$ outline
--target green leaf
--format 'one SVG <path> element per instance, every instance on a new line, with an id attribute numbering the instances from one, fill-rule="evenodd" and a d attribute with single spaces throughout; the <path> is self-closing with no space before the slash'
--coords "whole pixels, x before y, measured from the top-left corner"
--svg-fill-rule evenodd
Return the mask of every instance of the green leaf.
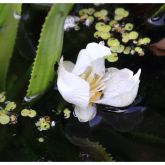
<path id="1" fill-rule="evenodd" d="M 8 69 L 10 62 L 10 58 L 11 58 L 14 46 L 17 33 L 18 25 L 21 12 L 21 4 L 0 4 L 0 68 L 0 91 L 5 90 L 6 86 L 6 80 Z"/>
<path id="2" fill-rule="evenodd" d="M 160 5 L 162 6 L 156 11 L 152 17 L 155 17 L 164 12 L 165 12 L 165 4 L 162 4 L 164 5 Z"/>
<path id="3" fill-rule="evenodd" d="M 107 153 L 105 148 L 100 144 L 98 142 L 94 142 L 86 138 L 72 137 L 73 143 L 78 146 L 84 151 L 88 154 L 89 154 L 93 161 L 114 161 L 112 157 L 109 153 Z"/>
<path id="4" fill-rule="evenodd" d="M 26 98 L 32 98 L 35 96 L 42 95 L 50 86 L 53 82 L 55 74 L 54 67 L 55 64 L 59 58 L 61 54 L 63 42 L 63 36 L 64 32 L 63 28 L 65 19 L 71 9 L 73 5 L 71 4 L 54 4 L 51 8 L 47 16 L 40 35 L 39 43 L 36 56 L 32 70 L 32 72 L 29 86 L 28 87 Z"/>
<path id="5" fill-rule="evenodd" d="M 137 138 L 135 139 L 151 145 L 156 145 L 162 147 L 164 147 L 165 145 L 165 138 L 157 136 L 158 135 L 153 135 L 148 133 L 136 132 L 129 132 L 128 135 L 129 136 L 133 137 L 134 139 Z"/>

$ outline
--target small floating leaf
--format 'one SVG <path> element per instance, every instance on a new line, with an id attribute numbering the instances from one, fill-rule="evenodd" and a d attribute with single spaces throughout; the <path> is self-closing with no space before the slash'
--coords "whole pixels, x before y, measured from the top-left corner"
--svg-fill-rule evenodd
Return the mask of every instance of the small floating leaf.
<path id="1" fill-rule="evenodd" d="M 108 32 L 102 32 L 101 31 L 100 36 L 103 40 L 106 40 L 110 38 L 111 36 L 112 35 Z"/>
<path id="2" fill-rule="evenodd" d="M 94 37 L 97 38 L 101 37 L 101 32 L 100 31 L 96 31 L 94 34 Z"/>
<path id="3" fill-rule="evenodd" d="M 110 62 L 114 62 L 118 61 L 118 54 L 116 53 L 111 53 L 111 55 L 107 56 L 106 55 L 106 59 Z"/>
<path id="4" fill-rule="evenodd" d="M 120 45 L 120 43 L 118 39 L 111 38 L 107 41 L 107 45 L 111 47 L 116 47 Z"/>
<path id="5" fill-rule="evenodd" d="M 118 23 L 116 20 L 111 20 L 109 23 L 110 26 L 113 26 Z"/>
<path id="6" fill-rule="evenodd" d="M 39 119 L 35 124 L 37 127 L 39 131 L 41 131 L 48 130 L 50 127 L 50 122 L 49 122 L 43 117 Z"/>
<path id="7" fill-rule="evenodd" d="M 100 13 L 105 16 L 108 15 L 108 11 L 104 9 L 103 9 L 99 11 L 101 12 Z"/>
<path id="8" fill-rule="evenodd" d="M 140 47 L 135 47 L 135 53 L 136 51 L 139 55 L 143 56 L 144 54 L 144 52 L 142 48 Z"/>
<path id="9" fill-rule="evenodd" d="M 0 103 L 4 102 L 6 99 L 5 92 L 1 92 L 0 95 Z"/>
<path id="10" fill-rule="evenodd" d="M 133 24 L 131 23 L 127 23 L 124 28 L 125 30 L 130 31 L 133 29 Z"/>
<path id="11" fill-rule="evenodd" d="M 105 20 L 109 17 L 107 17 L 108 11 L 103 9 L 104 10 L 99 11 L 94 13 L 94 16 L 99 20 Z"/>
<path id="12" fill-rule="evenodd" d="M 138 33 L 135 31 L 133 31 L 129 33 L 129 38 L 130 40 L 134 40 L 138 38 Z"/>
<path id="13" fill-rule="evenodd" d="M 89 8 L 88 7 L 87 14 L 92 15 L 95 11 L 95 9 L 93 8 Z"/>
<path id="14" fill-rule="evenodd" d="M 123 16 L 117 15 L 113 18 L 117 21 L 119 21 L 123 19 Z"/>
<path id="15" fill-rule="evenodd" d="M 81 16 L 85 15 L 89 12 L 88 9 L 84 8 L 86 9 L 83 9 L 79 10 L 79 15 Z"/>
<path id="16" fill-rule="evenodd" d="M 129 33 L 123 33 L 122 36 L 122 41 L 123 43 L 127 43 L 129 40 Z"/>
<path id="17" fill-rule="evenodd" d="M 118 8 L 115 10 L 115 14 L 116 16 L 127 17 L 129 14 L 130 13 L 123 8 Z"/>
<path id="18" fill-rule="evenodd" d="M 35 110 L 29 110 L 28 116 L 31 118 L 35 117 L 37 113 L 36 112 Z"/>
<path id="19" fill-rule="evenodd" d="M 138 45 L 146 45 L 150 43 L 151 41 L 151 39 L 147 37 L 143 38 L 142 38 L 138 40 Z"/>
<path id="20" fill-rule="evenodd" d="M 9 123 L 10 121 L 10 117 L 8 115 L 4 114 L 3 114 L 1 115 L 0 116 L 0 123 L 4 125 Z"/>
<path id="21" fill-rule="evenodd" d="M 64 109 L 63 113 L 64 111 L 64 118 L 67 119 L 70 117 L 71 111 L 67 108 L 65 109 Z"/>
<path id="22" fill-rule="evenodd" d="M 98 22 L 97 24 L 96 22 L 95 29 L 99 31 L 104 31 L 105 25 L 106 24 L 102 22 Z"/>
<path id="23" fill-rule="evenodd" d="M 8 102 L 5 108 L 6 111 L 10 111 L 15 109 L 16 107 L 16 103 L 14 102 Z"/>
<path id="24" fill-rule="evenodd" d="M 21 112 L 21 116 L 25 117 L 28 116 L 29 112 L 29 110 L 27 109 L 23 109 Z"/>
<path id="25" fill-rule="evenodd" d="M 131 47 L 128 46 L 127 48 L 126 46 L 123 52 L 125 54 L 129 54 L 131 50 Z"/>

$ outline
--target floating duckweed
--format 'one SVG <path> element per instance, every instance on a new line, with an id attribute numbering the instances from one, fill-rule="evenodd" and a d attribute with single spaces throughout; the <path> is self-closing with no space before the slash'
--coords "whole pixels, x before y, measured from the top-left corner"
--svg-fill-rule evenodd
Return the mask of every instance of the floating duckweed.
<path id="1" fill-rule="evenodd" d="M 44 143 L 44 139 L 45 138 L 42 137 L 38 138 L 38 141 L 42 143 L 43 141 Z"/>
<path id="2" fill-rule="evenodd" d="M 64 109 L 63 113 L 64 111 L 64 118 L 67 119 L 70 117 L 71 111 L 67 108 L 65 109 Z"/>
<path id="3" fill-rule="evenodd" d="M 50 127 L 50 122 L 46 120 L 47 119 L 43 117 L 39 119 L 35 124 L 37 127 L 39 131 L 48 130 Z"/>
<path id="4" fill-rule="evenodd" d="M 151 39 L 147 37 L 143 38 L 138 40 L 138 45 L 146 45 L 150 43 L 151 41 Z"/>
<path id="5" fill-rule="evenodd" d="M 106 56 L 106 59 L 110 62 L 114 62 L 118 61 L 118 57 L 117 53 L 111 53 L 111 55 Z"/>
<path id="6" fill-rule="evenodd" d="M 119 23 L 115 20 L 111 20 L 109 23 L 110 26 L 115 26 L 113 25 L 117 24 Z"/>
<path id="7" fill-rule="evenodd" d="M 103 9 L 103 10 L 96 12 L 94 14 L 95 17 L 99 19 L 97 20 L 106 20 L 107 18 L 108 11 Z"/>
<path id="8" fill-rule="evenodd" d="M 122 53 L 124 49 L 124 44 L 123 46 L 122 44 L 118 46 L 117 49 L 117 53 Z"/>
<path id="9" fill-rule="evenodd" d="M 134 40 L 138 38 L 138 33 L 135 31 L 133 31 L 129 33 L 129 38 L 130 40 Z"/>
<path id="10" fill-rule="evenodd" d="M 88 9 L 82 9 L 79 11 L 79 15 L 82 16 L 87 14 L 88 13 Z"/>
<path id="11" fill-rule="evenodd" d="M 104 32 L 108 32 L 112 29 L 111 28 L 109 25 L 105 25 L 103 29 L 101 30 Z"/>
<path id="12" fill-rule="evenodd" d="M 0 95 L 0 101 L 1 103 L 5 101 L 6 99 L 5 92 L 1 92 Z"/>
<path id="13" fill-rule="evenodd" d="M 94 17 L 92 16 L 88 16 L 88 18 L 86 18 L 92 22 L 94 21 Z"/>
<path id="14" fill-rule="evenodd" d="M 28 116 L 29 112 L 29 110 L 27 109 L 23 109 L 21 112 L 21 116 L 25 117 Z"/>
<path id="15" fill-rule="evenodd" d="M 136 51 L 139 55 L 143 56 L 144 54 L 144 52 L 142 48 L 140 47 L 135 47 L 135 53 Z"/>
<path id="16" fill-rule="evenodd" d="M 120 44 L 119 40 L 114 38 L 110 38 L 107 42 L 107 45 L 110 47 L 118 47 Z"/>
<path id="17" fill-rule="evenodd" d="M 102 15 L 107 16 L 108 15 L 108 11 L 104 9 L 103 8 L 100 12 Z"/>
<path id="18" fill-rule="evenodd" d="M 87 14 L 88 13 L 90 15 L 92 15 L 95 11 L 95 9 L 93 8 L 88 8 Z"/>
<path id="19" fill-rule="evenodd" d="M 94 37 L 98 39 L 100 36 L 101 38 L 101 32 L 100 31 L 96 31 L 94 34 Z"/>
<path id="20" fill-rule="evenodd" d="M 122 36 L 122 41 L 123 43 L 127 43 L 129 40 L 129 33 L 123 33 Z"/>
<path id="21" fill-rule="evenodd" d="M 102 22 L 98 22 L 97 24 L 96 22 L 95 29 L 99 31 L 104 31 L 105 25 L 106 24 Z"/>
<path id="22" fill-rule="evenodd" d="M 10 121 L 10 117 L 9 116 L 5 114 L 1 114 L 0 117 L 0 123 L 4 125 L 9 123 Z"/>
<path id="23" fill-rule="evenodd" d="M 104 40 L 106 40 L 110 38 L 111 36 L 112 35 L 108 32 L 109 33 L 105 32 L 101 32 L 100 35 L 100 37 Z"/>
<path id="24" fill-rule="evenodd" d="M 114 19 L 117 21 L 119 21 L 123 19 L 123 16 L 117 15 L 115 15 Z"/>
<path id="25" fill-rule="evenodd" d="M 108 32 L 109 33 L 98 31 L 97 30 L 94 34 L 94 37 L 98 39 L 99 37 L 103 39 L 104 40 L 106 40 L 110 38 L 111 36 L 112 35 Z"/>
<path id="26" fill-rule="evenodd" d="M 80 20 L 84 20 L 88 18 L 88 15 L 86 13 L 84 16 L 83 14 L 80 18 Z"/>
<path id="27" fill-rule="evenodd" d="M 8 102 L 5 108 L 6 111 L 10 111 L 15 109 L 16 107 L 16 103 L 14 102 Z"/>
<path id="28" fill-rule="evenodd" d="M 126 46 L 123 52 L 125 54 L 129 54 L 131 50 L 131 47 L 128 46 L 127 48 Z"/>
<path id="29" fill-rule="evenodd" d="M 131 23 L 127 23 L 124 28 L 125 30 L 130 31 L 133 29 L 133 24 Z"/>
<path id="30" fill-rule="evenodd" d="M 21 116 L 26 117 L 30 117 L 31 118 L 35 117 L 37 113 L 36 112 L 35 110 L 29 109 L 31 110 L 27 109 L 23 109 L 21 112 Z"/>
<path id="31" fill-rule="evenodd" d="M 117 20 L 121 20 L 123 18 L 128 16 L 129 14 L 130 13 L 123 8 L 117 8 L 115 11 L 115 16 L 118 16 L 118 19 Z M 119 19 L 119 18 L 120 18 L 121 19 Z"/>
<path id="32" fill-rule="evenodd" d="M 35 110 L 29 110 L 28 116 L 32 118 L 36 116 L 36 114 L 37 114 Z"/>

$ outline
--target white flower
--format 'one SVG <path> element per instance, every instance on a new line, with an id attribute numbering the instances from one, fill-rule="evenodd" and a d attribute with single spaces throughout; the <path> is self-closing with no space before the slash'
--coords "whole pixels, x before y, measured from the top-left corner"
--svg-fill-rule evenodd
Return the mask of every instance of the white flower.
<path id="1" fill-rule="evenodd" d="M 129 105 L 133 102 L 136 97 L 138 91 L 140 79 L 139 78 L 141 72 L 141 68 L 134 76 L 132 71 L 126 68 L 120 70 L 116 68 L 110 68 L 106 69 L 104 64 L 105 60 L 104 57 L 112 53 L 109 48 L 101 44 L 93 43 L 89 43 L 86 48 L 87 49 L 82 49 L 79 53 L 76 64 L 69 61 L 63 61 L 63 56 L 59 63 L 57 84 L 59 91 L 63 97 L 66 101 L 75 105 L 74 113 L 81 122 L 86 122 L 94 118 L 96 114 L 96 110 L 95 103 L 104 104 L 117 107 L 124 107 Z"/>

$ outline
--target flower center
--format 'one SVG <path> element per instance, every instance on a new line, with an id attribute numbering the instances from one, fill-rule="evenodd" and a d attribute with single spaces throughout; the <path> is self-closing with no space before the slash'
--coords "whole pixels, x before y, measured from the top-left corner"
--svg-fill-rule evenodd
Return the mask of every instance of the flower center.
<path id="1" fill-rule="evenodd" d="M 90 86 L 90 94 L 89 105 L 90 105 L 96 101 L 97 101 L 101 98 L 103 94 L 103 90 L 105 89 L 105 84 L 106 78 L 105 80 L 104 76 L 101 76 L 93 72 L 92 71 L 92 67 L 89 67 L 79 76 L 88 82 Z"/>

